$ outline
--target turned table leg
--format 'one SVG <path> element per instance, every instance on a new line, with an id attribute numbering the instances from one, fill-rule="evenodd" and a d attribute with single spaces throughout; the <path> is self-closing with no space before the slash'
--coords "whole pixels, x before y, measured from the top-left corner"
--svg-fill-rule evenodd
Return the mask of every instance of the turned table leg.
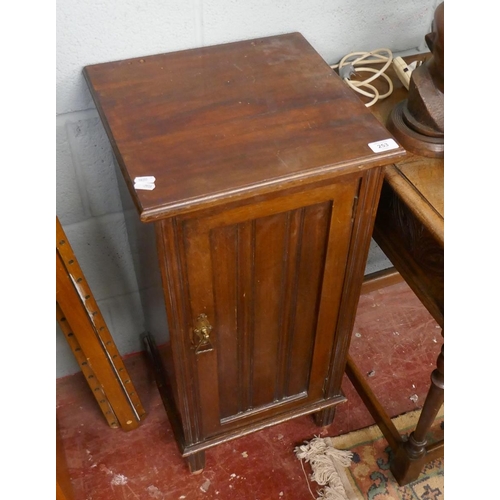
<path id="1" fill-rule="evenodd" d="M 426 461 L 427 448 L 426 447 L 427 443 L 426 436 L 438 413 L 444 401 L 444 344 L 437 359 L 437 368 L 431 373 L 431 386 L 423 406 L 419 420 L 415 429 L 410 435 L 407 441 L 401 444 L 396 452 L 394 459 L 391 465 L 391 470 L 394 476 L 400 485 L 404 485 L 417 479 Z"/>

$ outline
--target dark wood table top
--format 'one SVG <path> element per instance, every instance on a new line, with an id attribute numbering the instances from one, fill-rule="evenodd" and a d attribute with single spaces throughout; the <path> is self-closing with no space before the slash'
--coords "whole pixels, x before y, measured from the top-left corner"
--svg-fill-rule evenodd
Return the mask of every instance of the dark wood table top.
<path id="1" fill-rule="evenodd" d="M 340 174 L 388 164 L 404 155 L 403 147 L 374 153 L 368 145 L 392 137 L 305 39 L 300 33 L 277 36 L 87 66 L 83 71 L 130 191 L 144 222 L 225 203 L 331 178 Z M 134 177 L 155 176 L 155 190 L 134 190 Z"/>

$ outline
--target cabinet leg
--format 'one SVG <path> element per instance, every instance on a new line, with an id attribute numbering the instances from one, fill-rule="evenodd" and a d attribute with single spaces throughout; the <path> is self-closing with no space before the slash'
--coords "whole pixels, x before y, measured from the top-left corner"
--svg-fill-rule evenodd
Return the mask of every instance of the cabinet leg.
<path id="1" fill-rule="evenodd" d="M 333 421 L 335 415 L 336 407 L 335 405 L 334 407 L 330 407 L 314 414 L 313 417 L 315 422 L 317 426 L 322 427 L 330 425 Z"/>
<path id="2" fill-rule="evenodd" d="M 201 451 L 191 455 L 186 458 L 191 474 L 197 474 L 201 473 L 205 466 L 205 451 Z"/>
<path id="3" fill-rule="evenodd" d="M 437 360 L 437 367 L 433 372 L 431 376 L 431 386 L 423 406 L 421 414 L 415 430 L 410 435 L 408 441 L 404 442 L 398 449 L 391 465 L 391 470 L 394 476 L 400 485 L 404 485 L 417 479 L 425 462 L 426 448 L 427 442 L 426 435 L 435 419 L 444 401 L 444 344 Z"/>

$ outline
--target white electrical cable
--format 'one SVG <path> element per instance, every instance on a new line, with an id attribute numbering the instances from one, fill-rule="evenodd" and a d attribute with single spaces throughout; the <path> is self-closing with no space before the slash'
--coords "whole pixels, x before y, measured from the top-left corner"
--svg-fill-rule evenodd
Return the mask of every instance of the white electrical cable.
<path id="1" fill-rule="evenodd" d="M 333 69 L 338 69 L 340 75 L 346 83 L 350 87 L 355 91 L 367 97 L 373 98 L 366 105 L 366 107 L 370 107 L 378 101 L 387 97 L 392 94 L 393 88 L 392 80 L 384 73 L 391 64 L 393 59 L 392 51 L 388 49 L 382 48 L 367 52 L 355 52 L 345 55 L 338 64 L 329 66 Z M 375 86 L 371 85 L 371 82 L 380 77 L 384 78 L 388 84 L 389 87 L 387 92 L 381 95 Z M 362 72 L 367 72 L 374 74 L 365 80 L 350 80 L 351 74 L 358 74 Z M 379 64 L 385 63 L 380 69 L 376 69 L 368 67 L 359 67 L 359 65 Z M 363 87 L 372 92 L 362 89 Z"/>

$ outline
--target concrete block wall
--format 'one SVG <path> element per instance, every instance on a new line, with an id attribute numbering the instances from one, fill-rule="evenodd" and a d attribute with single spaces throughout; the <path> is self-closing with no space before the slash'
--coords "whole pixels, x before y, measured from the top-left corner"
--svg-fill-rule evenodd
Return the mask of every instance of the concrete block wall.
<path id="1" fill-rule="evenodd" d="M 161 2 L 157 0 L 58 0 L 57 5 L 57 119 L 57 157 L 56 211 L 121 354 L 125 355 L 143 349 L 138 336 L 144 329 L 144 317 L 139 296 L 139 288 L 125 226 L 125 215 L 121 204 L 111 148 L 82 75 L 83 66 L 91 64 L 296 31 L 301 32 L 329 64 L 334 64 L 349 52 L 388 48 L 397 53 L 413 53 L 426 50 L 423 38 L 430 29 L 437 0 L 312 0 L 171 0 Z M 57 377 L 76 373 L 79 368 L 56 323 Z M 375 246 L 370 253 L 370 272 L 384 267 L 384 255 Z"/>

